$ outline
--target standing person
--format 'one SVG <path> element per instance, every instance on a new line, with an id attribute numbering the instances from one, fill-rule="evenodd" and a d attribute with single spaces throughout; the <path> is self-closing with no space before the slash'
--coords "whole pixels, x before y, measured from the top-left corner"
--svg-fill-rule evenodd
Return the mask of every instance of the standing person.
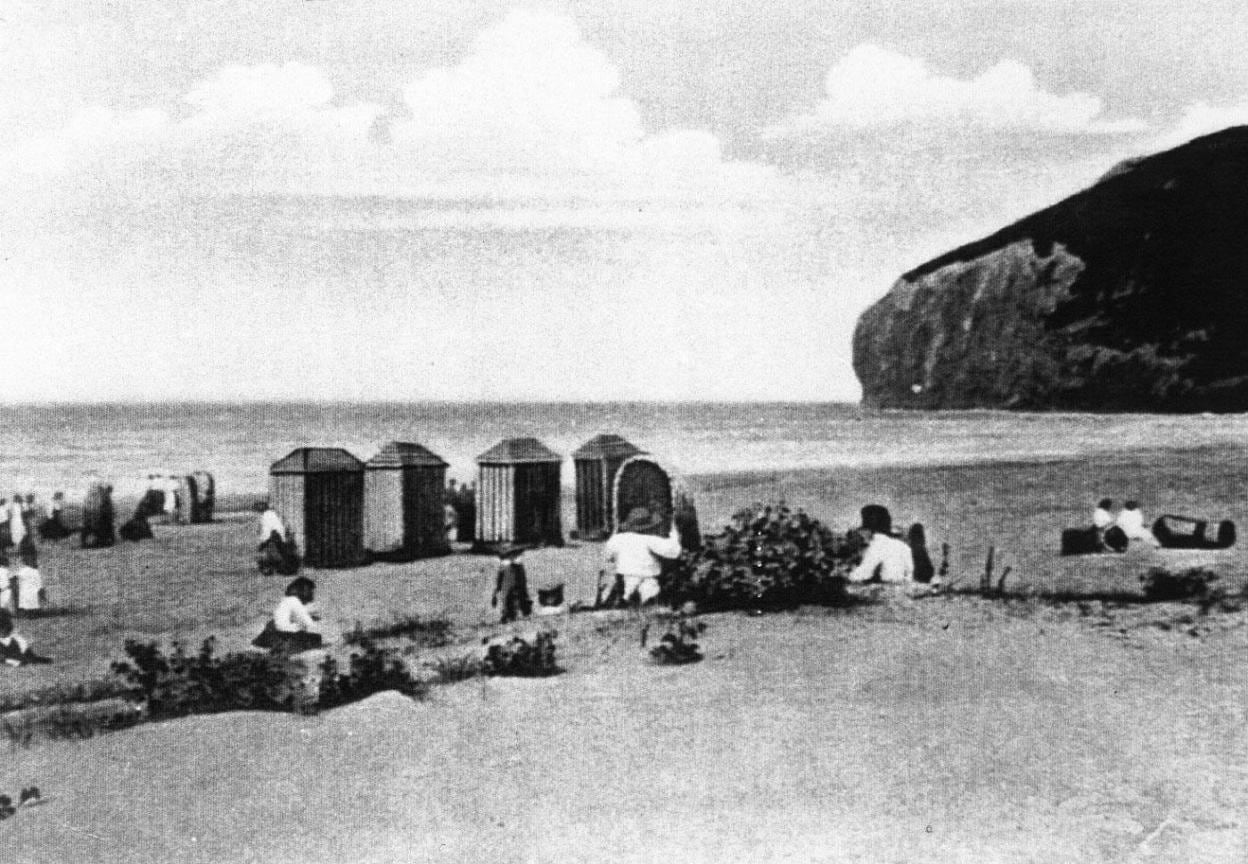
<path id="1" fill-rule="evenodd" d="M 1144 517 L 1137 501 L 1133 500 L 1126 500 L 1114 523 L 1125 535 L 1128 541 L 1137 540 L 1145 542 L 1155 547 L 1161 546 L 1159 542 L 1153 534 L 1144 524 Z"/>
<path id="2" fill-rule="evenodd" d="M 0 497 L 0 550 L 6 549 L 13 545 L 9 511 L 7 498 Z"/>
<path id="3" fill-rule="evenodd" d="M 41 539 L 53 541 L 63 539 L 71 533 L 63 522 L 64 508 L 64 495 L 63 491 L 57 491 L 53 495 L 45 510 L 45 518 L 38 528 Z"/>
<path id="4" fill-rule="evenodd" d="M 891 513 L 882 505 L 867 505 L 861 509 L 862 525 L 859 529 L 870 537 L 861 562 L 849 575 L 849 581 L 856 582 L 878 581 L 887 582 L 905 582 L 914 580 L 915 568 L 913 554 L 909 544 L 891 536 Z"/>
<path id="5" fill-rule="evenodd" d="M 910 548 L 914 564 L 914 581 L 921 583 L 939 585 L 941 581 L 940 577 L 936 575 L 936 571 L 927 548 L 924 525 L 916 522 L 911 527 L 907 536 L 907 541 Z"/>
<path id="6" fill-rule="evenodd" d="M 252 643 L 258 647 L 293 653 L 323 647 L 323 637 L 318 628 L 317 617 L 309 607 L 315 600 L 315 582 L 305 577 L 298 577 L 287 585 L 284 596 L 275 609 L 272 617 L 262 632 Z"/>
<path id="7" fill-rule="evenodd" d="M 11 543 L 20 550 L 27 535 L 23 500 L 20 493 L 14 493 L 13 497 L 7 507 Z"/>
<path id="8" fill-rule="evenodd" d="M 459 539 L 458 527 L 459 523 L 459 511 L 457 481 L 452 478 L 448 483 L 444 496 L 443 523 L 448 544 L 453 543 Z"/>
<path id="9" fill-rule="evenodd" d="M 499 564 L 494 591 L 491 600 L 491 607 L 498 608 L 500 596 L 502 600 L 502 610 L 499 623 L 508 623 L 517 619 L 521 613 L 526 619 L 532 613 L 532 601 L 528 590 L 527 577 L 523 563 L 519 560 L 525 550 L 522 546 L 503 546 L 499 551 Z"/>
<path id="10" fill-rule="evenodd" d="M 44 604 L 46 597 L 42 578 L 37 566 L 37 559 L 33 556 L 22 556 L 21 565 L 16 572 L 17 594 L 17 601 L 16 606 L 18 613 L 39 611 Z"/>
<path id="11" fill-rule="evenodd" d="M 627 519 L 605 545 L 606 566 L 614 571 L 613 584 L 619 584 L 618 592 L 613 587 L 604 598 L 600 585 L 598 605 L 607 605 L 617 592 L 621 600 L 639 607 L 656 598 L 660 593 L 659 577 L 662 571 L 662 559 L 678 558 L 682 550 L 678 528 L 673 520 L 666 538 L 645 533 L 659 524 L 645 507 L 637 507 L 630 511 Z"/>
<path id="12" fill-rule="evenodd" d="M 15 576 L 11 570 L 9 558 L 4 550 L 0 550 L 0 608 L 10 612 L 16 612 L 17 586 Z"/>

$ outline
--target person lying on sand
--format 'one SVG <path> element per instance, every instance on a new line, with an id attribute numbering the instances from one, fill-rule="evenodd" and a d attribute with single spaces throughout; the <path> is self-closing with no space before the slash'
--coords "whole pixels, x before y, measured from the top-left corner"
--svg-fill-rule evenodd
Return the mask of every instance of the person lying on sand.
<path id="1" fill-rule="evenodd" d="M 860 564 L 848 575 L 851 582 L 879 581 L 884 582 L 909 582 L 914 580 L 915 572 L 914 558 L 909 544 L 891 535 L 891 513 L 882 505 L 867 505 L 861 509 L 862 525 L 859 529 L 869 535 L 869 543 Z M 938 579 L 933 579 L 934 584 L 938 584 Z"/>
<path id="2" fill-rule="evenodd" d="M 14 632 L 14 627 L 11 615 L 6 609 L 0 609 L 0 657 L 7 666 L 18 666 L 30 664 L 41 664 L 52 663 L 51 659 L 37 654 L 30 648 L 26 640 Z"/>

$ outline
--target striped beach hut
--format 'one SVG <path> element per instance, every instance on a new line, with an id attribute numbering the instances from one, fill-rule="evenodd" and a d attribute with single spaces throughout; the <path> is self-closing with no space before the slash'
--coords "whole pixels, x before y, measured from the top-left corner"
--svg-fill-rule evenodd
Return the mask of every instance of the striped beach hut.
<path id="1" fill-rule="evenodd" d="M 620 466 L 627 458 L 645 452 L 620 436 L 615 434 L 599 434 L 587 441 L 572 454 L 574 465 L 577 530 L 574 536 L 584 540 L 599 540 L 609 536 L 614 526 L 613 487 L 615 476 Z"/>
<path id="2" fill-rule="evenodd" d="M 420 444 L 404 442 L 389 442 L 366 463 L 364 481 L 364 543 L 367 550 L 380 558 L 403 560 L 449 552 L 444 523 L 445 474 L 449 464 Z"/>
<path id="3" fill-rule="evenodd" d="M 477 490 L 476 539 L 477 546 L 510 543 L 529 543 L 559 546 L 563 544 L 561 524 L 561 493 L 560 476 L 562 457 L 534 438 L 515 438 L 504 440 L 477 457 L 479 477 Z"/>
<path id="4" fill-rule="evenodd" d="M 696 508 L 684 482 L 649 454 L 637 454 L 626 459 L 616 471 L 612 494 L 615 519 L 612 529 L 616 530 L 634 508 L 643 507 L 660 520 L 653 533 L 665 533 L 669 528 L 670 520 L 674 519 L 684 549 L 691 550 L 701 549 L 702 541 Z"/>
<path id="5" fill-rule="evenodd" d="M 363 537 L 364 464 L 343 448 L 297 448 L 270 467 L 270 503 L 284 521 L 290 535 L 298 545 L 307 566 L 317 568 L 350 567 L 365 561 Z"/>

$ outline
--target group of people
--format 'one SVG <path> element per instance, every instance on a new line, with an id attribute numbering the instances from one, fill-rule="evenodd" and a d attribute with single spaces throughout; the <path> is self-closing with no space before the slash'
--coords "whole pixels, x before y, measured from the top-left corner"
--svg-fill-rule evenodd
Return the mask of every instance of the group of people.
<path id="1" fill-rule="evenodd" d="M 63 523 L 64 493 L 57 491 L 46 506 L 39 506 L 33 493 L 14 493 L 11 498 L 0 497 L 0 549 L 14 547 L 21 551 L 34 547 L 36 535 L 45 540 L 61 540 L 71 533 Z"/>
<path id="2" fill-rule="evenodd" d="M 1116 551 L 1123 551 L 1131 541 L 1143 542 L 1157 548 L 1160 543 L 1145 523 L 1139 502 L 1135 500 L 1125 500 L 1122 508 L 1116 515 L 1113 511 L 1115 503 L 1111 498 L 1103 498 L 1098 501 L 1093 513 L 1093 527 L 1096 531 L 1098 540 L 1101 546 Z"/>

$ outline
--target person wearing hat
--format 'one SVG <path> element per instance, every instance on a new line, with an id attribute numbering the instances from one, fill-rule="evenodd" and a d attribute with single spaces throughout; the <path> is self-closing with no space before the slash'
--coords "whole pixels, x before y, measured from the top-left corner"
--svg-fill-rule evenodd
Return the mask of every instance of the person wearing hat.
<path id="1" fill-rule="evenodd" d="M 877 580 L 884 582 L 904 582 L 913 580 L 915 569 L 913 555 L 909 544 L 891 535 L 891 513 L 882 505 L 867 505 L 861 509 L 862 525 L 859 530 L 868 533 L 870 538 L 861 562 L 849 575 L 850 582 L 864 582 Z"/>
<path id="2" fill-rule="evenodd" d="M 498 608 L 500 596 L 502 600 L 502 611 L 499 623 L 508 623 L 517 619 L 521 614 L 527 618 L 532 613 L 532 601 L 529 594 L 524 566 L 519 560 L 525 548 L 517 545 L 510 545 L 499 548 L 499 566 L 495 586 L 491 600 L 491 607 Z"/>
<path id="3" fill-rule="evenodd" d="M 673 520 L 667 538 L 645 533 L 660 524 L 645 507 L 638 507 L 630 511 L 629 516 L 605 545 L 607 565 L 614 567 L 615 582 L 620 585 L 619 594 L 623 601 L 643 605 L 658 596 L 660 589 L 658 578 L 662 571 L 662 559 L 678 558 L 682 549 L 678 530 Z M 600 598 L 600 605 L 606 605 L 608 599 L 616 592 L 612 589 L 607 598 Z"/>

